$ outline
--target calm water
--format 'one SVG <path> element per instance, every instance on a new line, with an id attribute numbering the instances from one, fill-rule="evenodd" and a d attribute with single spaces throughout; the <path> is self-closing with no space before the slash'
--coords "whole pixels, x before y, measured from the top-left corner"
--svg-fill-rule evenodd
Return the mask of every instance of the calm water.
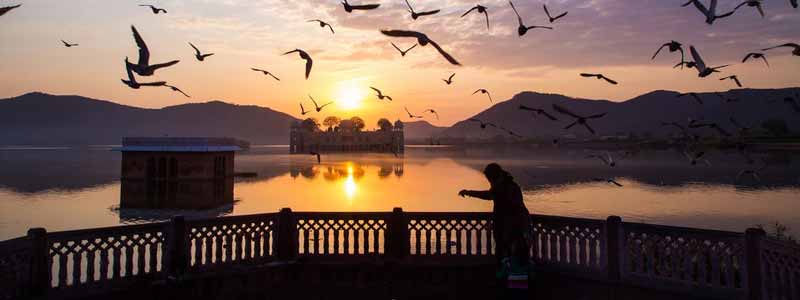
<path id="1" fill-rule="evenodd" d="M 606 151 L 520 148 L 497 148 L 411 147 L 402 158 L 380 154 L 324 155 L 322 164 L 317 166 L 315 158 L 305 155 L 287 155 L 285 147 L 259 147 L 236 157 L 236 171 L 258 172 L 258 178 L 236 179 L 233 204 L 206 211 L 173 211 L 138 209 L 119 209 L 120 187 L 119 179 L 120 153 L 110 152 L 107 146 L 82 148 L 34 148 L 28 147 L 0 148 L 0 240 L 24 235 L 29 227 L 43 227 L 52 231 L 164 220 L 174 213 L 194 217 L 275 212 L 286 206 L 296 211 L 389 211 L 396 206 L 408 211 L 491 211 L 491 202 L 457 197 L 459 189 L 484 189 L 489 187 L 480 172 L 487 162 L 496 161 L 511 171 L 524 190 L 526 205 L 535 213 L 605 219 L 609 215 L 618 215 L 630 221 L 740 231 L 756 224 L 781 222 L 800 232 L 800 155 L 788 153 L 755 153 L 754 158 L 768 162 L 759 183 L 749 178 L 733 185 L 738 172 L 747 166 L 739 154 L 716 151 L 707 155 L 713 166 L 702 164 L 693 167 L 677 151 L 644 151 L 623 160 L 614 169 L 603 165 L 598 160 L 586 159 L 586 155 Z M 595 177 L 617 178 L 624 188 L 591 181 Z M 612 152 L 613 156 L 622 157 L 622 152 Z"/>

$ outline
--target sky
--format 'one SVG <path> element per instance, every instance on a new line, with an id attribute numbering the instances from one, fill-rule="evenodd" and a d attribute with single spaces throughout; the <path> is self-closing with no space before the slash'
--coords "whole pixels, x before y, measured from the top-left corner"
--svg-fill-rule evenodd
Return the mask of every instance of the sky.
<path id="1" fill-rule="evenodd" d="M 555 30 L 532 30 L 522 37 L 516 35 L 517 20 L 506 0 L 409 0 L 417 12 L 441 8 L 441 13 L 412 20 L 403 0 L 353 0 L 350 4 L 381 3 L 377 10 L 346 13 L 339 1 L 291 0 L 0 0 L 0 6 L 24 4 L 0 18 L 0 98 L 11 97 L 34 91 L 56 94 L 80 95 L 139 107 L 158 108 L 190 102 L 222 101 L 239 104 L 265 106 L 300 118 L 299 102 L 310 108 L 309 94 L 321 102 L 336 101 L 320 113 L 305 115 L 319 118 L 361 116 L 371 126 L 381 117 L 408 121 L 404 106 L 417 115 L 432 107 L 442 119 L 426 114 L 426 121 L 444 127 L 477 114 L 493 105 L 484 95 L 471 93 L 479 88 L 488 89 L 495 101 L 503 101 L 522 91 L 563 94 L 572 97 L 623 101 L 654 90 L 698 91 L 724 91 L 735 87 L 734 83 L 717 79 L 735 73 L 748 88 L 779 88 L 800 86 L 800 57 L 792 56 L 789 48 L 766 52 L 771 68 L 758 61 L 740 62 L 748 52 L 788 42 L 800 43 L 800 10 L 791 8 L 788 0 L 766 0 L 764 19 L 752 8 L 744 7 L 730 17 L 708 25 L 694 7 L 680 7 L 684 0 L 527 0 L 514 2 L 526 25 L 549 25 Z M 130 89 L 119 81 L 126 77 L 124 59 L 138 60 L 137 49 L 129 26 L 135 25 L 151 49 L 151 63 L 180 59 L 178 65 L 157 71 L 154 76 L 137 78 L 141 82 L 165 80 L 193 96 L 188 99 L 165 88 Z M 679 54 L 663 52 L 654 60 L 650 59 L 658 46 L 673 39 L 686 45 L 695 45 L 708 65 L 734 64 L 719 75 L 699 79 L 696 71 L 671 68 L 680 60 Z M 431 46 L 417 47 L 403 57 L 389 44 L 393 42 L 403 49 L 414 45 L 415 39 L 390 38 L 381 34 L 378 29 L 406 29 L 424 32 L 464 65 L 450 66 Z M 297 47 L 308 52 L 315 61 L 309 80 L 304 79 L 304 62 L 296 55 L 280 55 Z M 482 15 L 459 16 L 477 3 L 488 7 L 491 29 L 487 29 Z M 602 73 L 620 82 L 617 86 L 578 76 L 580 72 Z M 553 14 L 568 11 L 568 15 L 550 25 L 541 6 L 546 3 Z M 189 42 L 214 55 L 201 62 L 195 60 Z M 394 98 L 394 102 L 378 101 L 369 86 L 375 87 Z M 332 24 L 336 34 L 306 21 L 317 18 Z M 137 4 L 152 4 L 166 9 L 169 13 L 156 15 Z M 719 11 L 728 11 L 742 1 L 720 0 Z M 249 69 L 253 67 L 270 70 L 282 80 L 277 81 Z M 62 47 L 61 39 L 81 45 L 70 48 Z M 450 86 L 441 80 L 456 72 Z"/>

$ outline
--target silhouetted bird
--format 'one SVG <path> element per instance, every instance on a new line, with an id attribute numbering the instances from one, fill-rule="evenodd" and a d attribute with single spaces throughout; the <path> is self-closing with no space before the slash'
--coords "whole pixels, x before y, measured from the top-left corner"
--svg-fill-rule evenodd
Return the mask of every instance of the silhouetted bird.
<path id="1" fill-rule="evenodd" d="M 191 43 L 188 44 L 195 50 L 195 56 L 198 61 L 204 61 L 205 58 L 210 56 L 214 55 L 214 53 L 202 54 L 200 50 L 194 45 Z"/>
<path id="2" fill-rule="evenodd" d="M 738 134 L 741 136 L 745 136 L 749 134 L 752 128 L 752 127 L 743 125 L 735 119 L 732 117 L 728 118 L 734 126 L 738 128 Z"/>
<path id="3" fill-rule="evenodd" d="M 306 111 L 303 106 L 302 103 L 299 103 L 301 110 L 301 115 L 305 115 L 311 111 Z"/>
<path id="4" fill-rule="evenodd" d="M 333 27 L 328 23 L 318 19 L 312 19 L 314 20 L 309 20 L 306 22 L 318 22 L 320 27 L 324 28 L 324 27 L 328 26 L 330 30 L 333 35 L 335 33 Z"/>
<path id="5" fill-rule="evenodd" d="M 699 123 L 701 122 L 694 122 L 689 125 L 690 128 L 701 128 L 706 127 L 714 129 L 722 135 L 725 136 L 731 136 L 731 134 L 725 130 L 720 126 L 717 124 L 713 122 Z"/>
<path id="6" fill-rule="evenodd" d="M 590 119 L 600 118 L 606 115 L 606 113 L 598 114 L 587 116 L 583 116 L 576 114 L 561 106 L 557 104 L 552 104 L 553 109 L 558 112 L 565 115 L 570 116 L 577 120 L 563 128 L 568 129 L 576 125 L 581 125 L 585 127 L 589 131 L 593 134 L 595 134 L 595 130 L 586 122 Z"/>
<path id="7" fill-rule="evenodd" d="M 180 60 L 174 60 L 166 63 L 156 64 L 151 65 L 149 62 L 150 52 L 146 44 L 135 27 L 131 25 L 133 36 L 137 45 L 139 49 L 139 59 L 137 64 L 130 64 L 130 68 L 137 74 L 143 76 L 149 76 L 153 75 L 156 70 L 167 67 L 177 64 Z"/>
<path id="8" fill-rule="evenodd" d="M 682 5 L 684 7 L 690 4 L 694 4 L 694 5 L 706 18 L 706 23 L 711 24 L 717 19 L 725 18 L 733 14 L 735 12 L 733 11 L 721 15 L 717 15 L 716 12 L 717 4 L 717 0 L 711 0 L 708 8 L 699 1 L 701 0 L 688 0 L 690 1 Z"/>
<path id="9" fill-rule="evenodd" d="M 699 96 L 699 95 L 693 92 L 688 92 L 690 93 L 681 93 L 676 96 L 676 98 L 681 98 L 688 95 L 692 97 L 698 104 L 704 104 L 702 100 Z"/>
<path id="10" fill-rule="evenodd" d="M 552 23 L 557 20 L 567 15 L 568 13 L 569 12 L 565 12 L 561 14 L 556 16 L 557 17 L 552 17 L 545 3 L 543 6 L 545 12 L 549 19 L 549 22 Z"/>
<path id="11" fill-rule="evenodd" d="M 721 99 L 721 101 L 725 102 L 726 103 L 734 102 L 738 102 L 739 100 L 740 99 L 728 97 L 720 93 L 716 92 L 714 94 Z"/>
<path id="12" fill-rule="evenodd" d="M 355 5 L 351 5 L 347 0 L 343 0 L 345 1 L 341 2 L 346 12 L 350 13 L 354 10 L 370 10 L 378 8 L 381 4 L 371 4 Z"/>
<path id="13" fill-rule="evenodd" d="M 756 182 L 760 182 L 761 180 L 760 175 L 759 177 L 759 172 L 764 170 L 767 166 L 765 163 L 761 168 L 757 169 L 745 169 L 740 171 L 737 175 L 735 179 L 735 183 L 738 184 L 744 176 L 749 176 L 753 178 Z"/>
<path id="14" fill-rule="evenodd" d="M 693 152 L 686 150 L 684 151 L 683 152 L 684 156 L 688 159 L 691 165 L 696 165 L 700 159 L 704 156 L 705 152 L 699 151 L 701 152 Z M 705 163 L 710 166 L 711 164 L 708 160 L 704 160 Z"/>
<path id="15" fill-rule="evenodd" d="M 406 3 L 408 7 L 408 9 L 411 14 L 412 19 L 416 20 L 419 17 L 428 15 L 432 15 L 437 13 L 441 10 L 438 9 L 429 11 L 420 12 L 420 13 L 415 12 L 413 8 L 408 1 L 409 0 L 405 0 Z"/>
<path id="16" fill-rule="evenodd" d="M 321 155 L 317 152 L 310 151 L 309 154 L 313 156 L 316 156 L 318 164 L 321 164 Z"/>
<path id="17" fill-rule="evenodd" d="M 0 16 L 1 16 L 12 10 L 17 8 L 21 6 L 21 4 L 17 4 L 17 5 L 2 7 L 0 7 Z"/>
<path id="18" fill-rule="evenodd" d="M 598 159 L 604 164 L 610 167 L 615 167 L 616 163 L 613 158 L 609 153 L 606 153 L 606 155 L 602 155 L 592 154 L 585 157 L 588 159 Z"/>
<path id="19" fill-rule="evenodd" d="M 283 55 L 285 55 L 296 52 L 299 54 L 300 58 L 304 59 L 306 61 L 305 70 L 305 78 L 307 79 L 309 78 L 313 63 L 312 59 L 308 53 L 300 49 L 296 49 L 284 53 Z"/>
<path id="20" fill-rule="evenodd" d="M 450 78 L 446 79 L 441 79 L 448 85 L 450 85 L 454 82 L 452 81 L 453 77 L 457 74 L 453 73 L 448 77 Z"/>
<path id="21" fill-rule="evenodd" d="M 730 65 L 724 65 L 716 67 L 708 67 L 705 63 L 697 50 L 692 46 L 690 46 L 690 51 L 692 55 L 695 64 L 695 68 L 697 69 L 699 78 L 706 77 L 710 75 L 715 72 L 720 72 L 717 70 L 729 66 Z"/>
<path id="22" fill-rule="evenodd" d="M 398 30 L 380 30 L 385 35 L 395 37 L 409 37 L 416 38 L 419 45 L 424 47 L 430 43 L 447 61 L 454 65 L 461 65 L 458 61 L 446 52 L 436 43 L 432 40 L 426 35 L 422 33 L 414 31 Z"/>
<path id="23" fill-rule="evenodd" d="M 673 68 L 676 68 L 680 66 L 682 69 L 685 65 L 685 67 L 692 69 L 690 68 L 695 68 L 696 66 L 695 62 L 687 61 L 685 62 L 681 62 L 675 65 Z"/>
<path id="24" fill-rule="evenodd" d="M 580 73 L 582 74 L 579 74 L 583 77 L 595 77 L 595 78 L 604 80 L 609 83 L 615 85 L 619 84 L 618 83 L 618 82 L 611 79 L 607 77 L 602 74 Z"/>
<path id="25" fill-rule="evenodd" d="M 404 51 L 402 50 L 397 46 L 394 43 L 390 42 L 393 47 L 404 57 L 407 53 L 408 52 L 412 49 L 416 47 L 417 45 L 416 43 L 412 46 Z"/>
<path id="26" fill-rule="evenodd" d="M 275 79 L 275 80 L 280 81 L 280 79 L 270 72 L 262 69 L 255 68 L 251 68 L 251 70 L 263 73 L 264 75 L 268 75 Z"/>
<path id="27" fill-rule="evenodd" d="M 153 14 L 165 13 L 166 15 L 167 11 L 166 10 L 162 8 L 158 8 L 152 5 L 138 5 L 144 7 L 149 7 L 151 10 Z"/>
<path id="28" fill-rule="evenodd" d="M 792 54 L 795 56 L 800 56 L 800 45 L 799 45 L 795 43 L 787 43 L 785 44 L 784 44 L 768 48 L 762 49 L 762 51 L 766 51 L 781 47 L 789 47 L 793 48 Z"/>
<path id="29" fill-rule="evenodd" d="M 414 115 L 411 113 L 410 112 L 407 108 L 408 107 L 404 107 L 404 108 L 407 113 L 409 117 L 410 118 L 414 119 L 415 118 L 423 118 L 423 116 L 415 115 Z"/>
<path id="30" fill-rule="evenodd" d="M 509 3 L 518 18 L 518 34 L 520 37 L 526 34 L 528 30 L 537 28 L 552 29 L 550 30 L 554 29 L 552 27 L 542 26 L 525 26 L 520 15 L 519 14 L 514 5 L 513 2 L 509 1 Z"/>
<path id="31" fill-rule="evenodd" d="M 795 112 L 799 112 L 800 114 L 800 105 L 795 98 L 789 97 L 785 97 L 783 102 L 791 106 Z M 799 99 L 800 97 L 800 96 L 798 97 Z"/>
<path id="32" fill-rule="evenodd" d="M 746 55 L 742 61 L 742 63 L 744 63 L 750 58 L 756 59 L 761 58 L 769 68 L 769 64 L 766 58 L 765 54 L 761 53 L 753 53 L 751 52 Z"/>
<path id="33" fill-rule="evenodd" d="M 485 89 L 479 89 L 472 93 L 472 95 L 473 95 L 479 92 L 480 92 L 487 95 L 489 100 L 490 100 L 490 103 L 493 103 L 493 100 L 489 92 Z"/>
<path id="34" fill-rule="evenodd" d="M 498 127 L 494 124 L 489 122 L 484 122 L 478 119 L 474 118 L 471 118 L 466 121 L 477 122 L 480 124 L 480 128 L 483 129 L 484 129 L 488 126 L 494 127 L 496 128 Z"/>
<path id="35" fill-rule="evenodd" d="M 679 51 L 681 54 L 681 61 L 680 66 L 683 67 L 683 63 L 685 62 L 685 54 L 681 43 L 678 42 L 674 40 L 664 44 L 660 47 L 658 49 L 652 57 L 651 60 L 654 60 L 659 53 L 664 47 L 668 47 L 669 52 L 672 53 Z"/>
<path id="36" fill-rule="evenodd" d="M 624 186 L 613 179 L 597 178 L 593 178 L 593 181 L 600 182 L 605 182 L 613 184 L 617 186 L 618 187 L 622 187 Z"/>
<path id="37" fill-rule="evenodd" d="M 735 83 L 738 87 L 742 87 L 742 85 L 737 75 L 732 75 L 720 79 L 720 81 L 729 80 L 731 80 L 735 82 Z"/>
<path id="38" fill-rule="evenodd" d="M 477 11 L 479 13 L 483 13 L 485 16 L 487 28 L 487 30 L 490 28 L 489 23 L 489 19 L 488 14 L 487 7 L 480 5 L 475 5 L 477 6 L 473 7 L 460 16 L 462 17 L 462 18 L 468 14 L 473 11 Z"/>
<path id="39" fill-rule="evenodd" d="M 794 8 L 798 8 L 798 0 L 789 0 L 792 7 Z"/>
<path id="40" fill-rule="evenodd" d="M 170 85 L 166 84 L 163 86 L 168 87 L 173 91 L 178 92 L 184 95 L 185 97 L 190 98 L 190 96 L 177 87 Z"/>
<path id="41" fill-rule="evenodd" d="M 765 17 L 764 10 L 763 12 L 762 4 L 761 0 L 746 0 L 734 8 L 734 12 L 745 5 L 749 7 L 755 7 L 758 11 L 762 17 L 762 18 Z"/>
<path id="42" fill-rule="evenodd" d="M 373 90 L 378 94 L 376 95 L 379 100 L 384 100 L 385 98 L 389 100 L 389 101 L 393 101 L 392 97 L 391 97 L 387 95 L 382 94 L 382 92 L 376 88 L 372 87 L 369 87 Z"/>
<path id="43" fill-rule="evenodd" d="M 76 43 L 69 43 L 63 40 L 61 40 L 61 41 L 64 46 L 68 48 L 78 46 L 80 45 Z"/>
<path id="44" fill-rule="evenodd" d="M 121 80 L 124 84 L 133 89 L 138 89 L 143 86 L 162 86 L 167 85 L 165 81 L 152 82 L 146 83 L 141 83 L 137 82 L 132 70 L 131 65 L 127 57 L 126 57 L 125 61 L 126 69 L 128 80 L 122 79 Z"/>
<path id="45" fill-rule="evenodd" d="M 439 116 L 437 112 L 435 110 L 431 109 L 428 109 L 423 112 L 429 112 L 435 115 L 437 119 L 438 120 L 439 120 Z"/>
<path id="46" fill-rule="evenodd" d="M 321 106 L 318 105 L 315 100 L 312 96 L 308 95 L 308 96 L 315 106 L 315 108 L 317 112 L 321 112 L 321 111 L 324 107 L 329 105 L 333 103 L 333 101 L 327 103 Z"/>
<path id="47" fill-rule="evenodd" d="M 690 135 L 689 131 L 685 127 L 680 124 L 676 122 L 661 122 L 661 126 L 671 126 L 675 127 L 680 130 L 683 136 L 685 137 L 689 137 Z"/>
<path id="48" fill-rule="evenodd" d="M 549 119 L 555 121 L 559 120 L 558 119 L 545 111 L 546 110 L 541 109 L 528 107 L 529 106 L 520 105 L 519 108 L 521 110 L 531 111 L 535 112 L 540 115 L 543 115 Z"/>

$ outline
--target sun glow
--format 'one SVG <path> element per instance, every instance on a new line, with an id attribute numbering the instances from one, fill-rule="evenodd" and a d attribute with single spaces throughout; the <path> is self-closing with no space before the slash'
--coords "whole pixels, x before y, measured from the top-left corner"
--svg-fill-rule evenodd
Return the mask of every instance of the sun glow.
<path id="1" fill-rule="evenodd" d="M 350 81 L 339 84 L 336 94 L 335 100 L 339 107 L 345 110 L 352 110 L 357 109 L 361 107 L 361 103 L 365 95 L 363 91 L 353 81 Z"/>
<path id="2" fill-rule="evenodd" d="M 352 204 L 352 200 L 354 195 L 355 195 L 357 188 L 357 186 L 354 179 L 353 172 L 353 167 L 350 165 L 348 165 L 347 170 L 347 177 L 344 182 L 344 187 L 347 198 L 351 201 L 350 204 Z"/>

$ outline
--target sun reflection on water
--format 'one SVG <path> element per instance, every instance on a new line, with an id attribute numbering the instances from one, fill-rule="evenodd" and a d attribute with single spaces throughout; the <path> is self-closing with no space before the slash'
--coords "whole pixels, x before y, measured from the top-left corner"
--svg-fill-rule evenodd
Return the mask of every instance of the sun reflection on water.
<path id="1" fill-rule="evenodd" d="M 357 186 L 354 179 L 353 172 L 353 165 L 348 163 L 347 170 L 347 177 L 344 182 L 344 187 L 346 196 L 349 201 L 349 204 L 353 205 L 352 204 L 353 197 L 354 197 L 357 190 Z"/>

